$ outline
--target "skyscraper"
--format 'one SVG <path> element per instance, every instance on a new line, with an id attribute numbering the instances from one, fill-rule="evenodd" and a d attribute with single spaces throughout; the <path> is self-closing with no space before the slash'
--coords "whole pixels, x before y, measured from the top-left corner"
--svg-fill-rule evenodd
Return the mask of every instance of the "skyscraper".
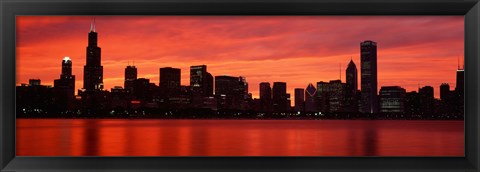
<path id="1" fill-rule="evenodd" d="M 207 66 L 205 65 L 200 65 L 196 66 L 191 66 L 190 69 L 190 84 L 191 90 L 193 95 L 202 97 L 205 96 L 211 96 L 213 93 L 213 76 L 207 72 Z"/>
<path id="2" fill-rule="evenodd" d="M 179 93 L 180 89 L 181 81 L 181 70 L 178 68 L 167 67 L 163 68 L 160 68 L 160 77 L 159 79 L 160 83 L 159 83 L 161 91 L 168 94 L 175 94 Z"/>
<path id="3" fill-rule="evenodd" d="M 455 91 L 458 96 L 462 99 L 463 99 L 464 95 L 464 71 L 463 67 L 462 67 L 458 69 L 456 75 L 456 84 Z"/>
<path id="4" fill-rule="evenodd" d="M 126 91 L 127 89 L 133 92 L 134 82 L 137 78 L 137 68 L 134 66 L 130 66 L 130 65 L 125 68 L 124 89 L 125 87 Z"/>
<path id="5" fill-rule="evenodd" d="M 74 96 L 75 84 L 75 75 L 72 75 L 72 62 L 70 58 L 69 57 L 65 57 L 62 61 L 62 72 L 59 79 L 54 80 L 54 87 L 56 88 L 60 88 L 68 90 L 67 93 L 73 97 Z"/>
<path id="6" fill-rule="evenodd" d="M 73 103 L 75 91 L 75 75 L 72 75 L 72 62 L 70 58 L 69 57 L 65 57 L 62 61 L 62 71 L 59 79 L 54 80 L 54 90 L 56 101 L 55 103 L 59 109 L 60 110 L 65 110 L 73 107 Z"/>
<path id="7" fill-rule="evenodd" d="M 348 65 L 348 66 L 346 70 L 346 80 L 345 99 L 346 97 L 345 104 L 345 110 L 349 112 L 357 112 L 358 110 L 357 89 L 358 91 L 358 78 L 357 69 L 355 63 L 351 60 Z"/>
<path id="8" fill-rule="evenodd" d="M 450 87 L 448 83 L 442 83 L 440 86 L 440 99 L 443 101 L 445 101 L 449 99 L 450 97 Z"/>
<path id="9" fill-rule="evenodd" d="M 313 112 L 317 111 L 316 99 L 317 91 L 317 90 L 313 84 L 309 83 L 309 84 L 305 90 L 305 111 L 308 112 Z"/>
<path id="10" fill-rule="evenodd" d="M 260 96 L 259 94 L 260 100 L 260 109 L 264 112 L 270 112 L 272 109 L 272 90 L 270 86 L 270 83 L 266 82 L 262 82 L 259 84 Z"/>
<path id="11" fill-rule="evenodd" d="M 287 105 L 287 99 L 286 86 L 286 82 L 274 82 L 272 90 L 273 96 L 272 94 L 273 107 L 273 111 L 278 112 L 284 112 L 288 109 L 286 109 Z"/>
<path id="12" fill-rule="evenodd" d="M 377 43 L 373 41 L 368 40 L 360 43 L 361 59 L 361 106 L 360 111 L 364 113 L 377 113 L 378 111 L 377 85 Z"/>
<path id="13" fill-rule="evenodd" d="M 86 49 L 86 64 L 84 67 L 84 83 L 83 88 L 87 91 L 91 91 L 102 90 L 103 88 L 103 67 L 101 64 L 101 48 L 97 46 L 98 35 L 96 31 L 95 20 L 91 23 L 90 33 L 89 31 L 88 38 L 88 45 Z"/>
<path id="14" fill-rule="evenodd" d="M 215 95 L 217 98 L 218 104 L 218 108 L 221 109 L 238 109 L 236 110 L 244 109 L 246 97 L 245 88 L 246 81 L 243 77 L 223 76 L 215 76 Z"/>
<path id="15" fill-rule="evenodd" d="M 304 89 L 302 88 L 295 88 L 294 94 L 295 100 L 295 111 L 300 112 L 306 111 L 305 110 L 304 106 L 305 104 L 305 98 Z"/>

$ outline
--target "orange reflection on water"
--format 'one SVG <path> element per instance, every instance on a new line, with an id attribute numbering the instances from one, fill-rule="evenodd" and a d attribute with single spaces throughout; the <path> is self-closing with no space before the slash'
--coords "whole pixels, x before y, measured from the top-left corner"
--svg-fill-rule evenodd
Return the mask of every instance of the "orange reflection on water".
<path id="1" fill-rule="evenodd" d="M 17 156 L 464 156 L 464 138 L 463 121 L 417 121 L 327 120 L 160 120 L 95 119 L 17 119 Z"/>

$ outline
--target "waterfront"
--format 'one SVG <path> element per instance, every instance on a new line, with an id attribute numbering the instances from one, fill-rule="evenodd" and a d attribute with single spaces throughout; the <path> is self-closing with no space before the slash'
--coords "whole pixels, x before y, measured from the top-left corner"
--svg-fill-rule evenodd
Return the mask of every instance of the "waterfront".
<path id="1" fill-rule="evenodd" d="M 171 120 L 149 119 L 17 119 L 17 156 L 464 156 L 464 121 L 402 120 Z"/>

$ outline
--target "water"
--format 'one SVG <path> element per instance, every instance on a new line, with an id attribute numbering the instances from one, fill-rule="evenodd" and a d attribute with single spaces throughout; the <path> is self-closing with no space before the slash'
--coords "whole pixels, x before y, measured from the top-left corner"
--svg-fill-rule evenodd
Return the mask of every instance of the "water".
<path id="1" fill-rule="evenodd" d="M 17 156 L 464 156 L 464 126 L 463 121 L 411 121 L 397 120 L 393 121 L 383 120 L 288 120 L 168 120 L 146 119 L 17 119 Z"/>

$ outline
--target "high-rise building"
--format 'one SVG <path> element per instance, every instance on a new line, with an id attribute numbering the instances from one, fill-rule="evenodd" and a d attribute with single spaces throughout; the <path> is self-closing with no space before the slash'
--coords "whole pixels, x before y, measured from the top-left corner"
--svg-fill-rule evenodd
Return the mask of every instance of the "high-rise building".
<path id="1" fill-rule="evenodd" d="M 434 88 L 430 86 L 425 86 L 421 88 L 420 87 L 418 93 L 419 95 L 420 111 L 425 114 L 428 115 L 433 115 L 434 103 Z"/>
<path id="2" fill-rule="evenodd" d="M 202 97 L 205 96 L 211 96 L 213 93 L 213 76 L 207 72 L 207 66 L 205 65 L 200 65 L 196 66 L 191 66 L 190 69 L 190 84 L 191 90 L 193 95 Z"/>
<path id="3" fill-rule="evenodd" d="M 272 90 L 270 86 L 270 83 L 266 82 L 262 82 L 259 84 L 260 96 L 259 94 L 260 102 L 260 110 L 264 112 L 270 112 L 272 109 Z"/>
<path id="4" fill-rule="evenodd" d="M 137 68 L 134 66 L 130 66 L 130 65 L 125 68 L 124 85 L 125 90 L 129 90 L 132 91 L 134 86 L 134 82 L 137 78 Z"/>
<path id="5" fill-rule="evenodd" d="M 164 68 L 160 68 L 160 76 L 159 81 L 160 81 L 159 85 L 162 92 L 167 94 L 169 95 L 173 95 L 178 94 L 180 90 L 181 80 L 181 70 L 178 68 L 166 67 Z"/>
<path id="6" fill-rule="evenodd" d="M 400 113 L 405 111 L 405 101 L 406 93 L 405 89 L 398 86 L 385 86 L 380 88 L 380 111 L 383 113 Z"/>
<path id="7" fill-rule="evenodd" d="M 358 110 L 357 89 L 358 91 L 358 78 L 357 69 L 355 63 L 351 60 L 348 65 L 347 69 L 346 70 L 346 78 L 345 99 L 345 110 L 349 112 L 357 112 Z"/>
<path id="8" fill-rule="evenodd" d="M 342 80 L 331 80 L 328 85 L 329 85 L 329 92 L 328 96 L 329 108 L 329 112 L 339 112 L 344 111 L 343 106 L 344 106 L 345 90 L 345 84 L 340 81 Z"/>
<path id="9" fill-rule="evenodd" d="M 88 36 L 88 45 L 86 49 L 86 64 L 84 67 L 84 83 L 83 87 L 86 91 L 90 91 L 103 90 L 103 67 L 101 64 L 101 48 L 97 46 L 98 35 L 96 31 L 95 21 L 94 20 L 91 24 L 91 28 L 89 33 Z"/>
<path id="10" fill-rule="evenodd" d="M 457 71 L 456 76 L 456 84 L 455 91 L 458 96 L 462 99 L 463 99 L 464 95 L 464 70 L 463 68 L 459 68 Z"/>
<path id="11" fill-rule="evenodd" d="M 59 79 L 54 80 L 54 89 L 56 100 L 57 108 L 64 110 L 73 108 L 73 104 L 75 91 L 75 75 L 72 75 L 72 62 L 70 58 L 69 57 L 65 57 L 62 61 L 62 72 Z"/>
<path id="12" fill-rule="evenodd" d="M 368 40 L 360 43 L 361 59 L 361 106 L 360 111 L 363 113 L 378 113 L 377 85 L 377 43 L 373 41 Z"/>
<path id="13" fill-rule="evenodd" d="M 276 112 L 284 112 L 288 109 L 286 109 L 287 105 L 287 99 L 286 86 L 286 82 L 274 82 L 272 90 L 272 95 L 273 111 Z"/>
<path id="14" fill-rule="evenodd" d="M 445 101 L 449 99 L 450 97 L 450 87 L 448 83 L 442 83 L 440 86 L 440 99 L 443 101 Z"/>
<path id="15" fill-rule="evenodd" d="M 215 76 L 215 96 L 217 97 L 218 109 L 231 109 L 244 110 L 246 103 L 246 95 L 245 90 L 246 90 L 245 86 L 247 86 L 244 77 L 222 76 Z"/>
<path id="16" fill-rule="evenodd" d="M 316 100 L 317 110 L 321 112 L 328 112 L 329 110 L 329 97 L 330 87 L 328 82 L 320 81 L 321 82 L 317 82 L 317 96 Z"/>
<path id="17" fill-rule="evenodd" d="M 313 84 L 309 83 L 309 84 L 305 90 L 305 111 L 308 112 L 316 112 L 318 110 L 317 107 L 316 100 L 317 90 Z"/>
<path id="18" fill-rule="evenodd" d="M 294 92 L 295 96 L 294 94 L 295 100 L 295 108 L 294 106 L 295 111 L 300 112 L 301 112 L 305 111 L 305 107 L 304 109 L 305 103 L 305 96 L 304 92 L 305 92 L 303 88 L 295 88 Z"/>

